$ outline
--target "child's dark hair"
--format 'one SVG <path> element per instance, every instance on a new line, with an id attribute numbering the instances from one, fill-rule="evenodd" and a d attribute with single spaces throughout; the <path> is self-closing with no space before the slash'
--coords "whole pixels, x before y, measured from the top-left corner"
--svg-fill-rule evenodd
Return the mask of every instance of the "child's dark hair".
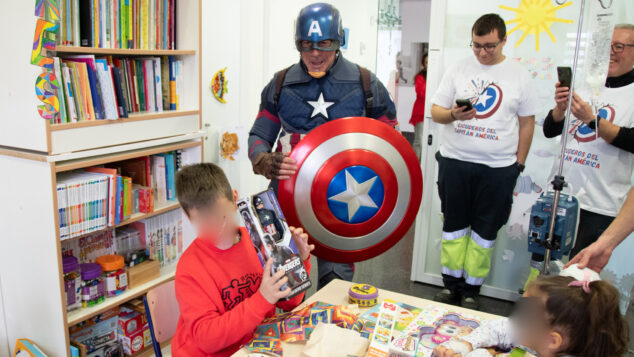
<path id="1" fill-rule="evenodd" d="M 502 41 L 506 35 L 506 28 L 504 20 L 497 14 L 493 13 L 483 15 L 477 19 L 472 28 L 472 33 L 477 36 L 483 36 L 487 35 L 495 30 L 497 30 L 499 40 Z"/>
<path id="2" fill-rule="evenodd" d="M 233 200 L 232 189 L 226 176 L 220 167 L 211 163 L 201 163 L 183 167 L 176 173 L 175 182 L 176 195 L 179 202 L 186 214 L 189 215 L 189 209 L 200 209 L 208 207 L 214 203 L 218 198 L 223 197 L 229 200 Z"/>
<path id="3" fill-rule="evenodd" d="M 540 277 L 528 287 L 546 295 L 545 309 L 550 326 L 564 335 L 564 347 L 560 354 L 568 354 L 580 357 L 606 357 L 623 356 L 627 351 L 629 336 L 628 324 L 619 311 L 619 293 L 613 285 L 605 281 L 594 281 L 589 284 L 590 293 L 586 293 L 581 287 L 571 287 L 567 285 L 575 279 L 564 276 Z"/>

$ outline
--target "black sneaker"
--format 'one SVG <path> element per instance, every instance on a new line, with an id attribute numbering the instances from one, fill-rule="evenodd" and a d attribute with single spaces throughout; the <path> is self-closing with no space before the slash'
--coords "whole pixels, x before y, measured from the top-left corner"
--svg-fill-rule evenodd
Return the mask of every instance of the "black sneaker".
<path id="1" fill-rule="evenodd" d="M 460 306 L 467 309 L 475 310 L 479 310 L 480 306 L 478 297 L 463 297 L 460 302 Z"/>
<path id="2" fill-rule="evenodd" d="M 456 305 L 460 299 L 459 300 L 459 296 L 448 289 L 443 289 L 434 296 L 433 300 L 442 303 Z"/>

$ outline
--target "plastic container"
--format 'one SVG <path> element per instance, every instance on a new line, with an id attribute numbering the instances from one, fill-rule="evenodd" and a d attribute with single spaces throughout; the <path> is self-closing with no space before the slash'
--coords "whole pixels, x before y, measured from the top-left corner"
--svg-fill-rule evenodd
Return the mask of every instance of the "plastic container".
<path id="1" fill-rule="evenodd" d="M 102 267 L 98 264 L 92 263 L 80 264 L 82 283 L 82 307 L 90 307 L 102 302 L 105 300 L 105 292 L 102 274 Z"/>
<path id="2" fill-rule="evenodd" d="M 124 292 L 127 288 L 127 274 L 123 257 L 119 255 L 105 255 L 97 258 L 96 261 L 102 267 L 106 288 L 106 295 L 109 297 L 117 296 Z"/>
<path id="3" fill-rule="evenodd" d="M 65 291 L 67 303 L 67 312 L 82 307 L 81 285 L 82 281 L 77 258 L 73 256 L 64 256 L 62 259 Z"/>

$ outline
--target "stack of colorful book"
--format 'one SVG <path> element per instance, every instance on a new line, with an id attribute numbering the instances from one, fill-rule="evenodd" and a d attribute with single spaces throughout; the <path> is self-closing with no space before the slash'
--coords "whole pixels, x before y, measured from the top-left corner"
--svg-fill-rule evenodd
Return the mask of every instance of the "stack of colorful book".
<path id="1" fill-rule="evenodd" d="M 80 263 L 94 263 L 97 257 L 116 253 L 115 240 L 115 233 L 114 229 L 108 229 L 106 230 L 89 235 L 76 239 L 62 241 L 61 246 L 62 256 L 71 255 L 76 257 Z"/>
<path id="2" fill-rule="evenodd" d="M 182 227 L 182 214 L 180 210 L 174 210 L 163 214 L 143 220 L 131 223 L 129 226 L 139 231 L 141 242 L 149 252 L 151 260 L 158 260 L 161 266 L 165 266 L 177 261 L 183 250 Z"/>
<path id="3" fill-rule="evenodd" d="M 156 112 L 180 109 L 179 98 L 183 89 L 183 60 L 176 60 L 174 56 L 123 58 L 109 56 L 101 58 L 90 55 L 79 55 L 61 58 L 54 57 L 54 74 L 57 78 L 61 88 L 57 88 L 57 95 L 60 102 L 59 114 L 52 120 L 52 124 L 95 120 L 127 118 L 130 113 L 145 112 Z"/>
<path id="4" fill-rule="evenodd" d="M 106 48 L 159 50 L 164 49 L 176 49 L 176 0 L 59 0 L 58 5 L 60 13 L 60 27 L 57 39 L 58 45 Z"/>
<path id="5" fill-rule="evenodd" d="M 78 236 L 105 228 L 108 222 L 108 187 L 109 179 L 107 175 L 80 171 L 82 172 L 70 172 L 60 173 L 57 177 L 57 194 L 60 238 L 63 239 Z"/>
<path id="6" fill-rule="evenodd" d="M 60 239 L 66 239 L 82 235 L 108 227 L 113 227 L 125 222 L 132 214 L 153 212 L 156 204 L 163 205 L 176 200 L 175 187 L 175 176 L 179 151 L 141 157 L 118 162 L 110 163 L 100 167 L 90 167 L 82 170 L 60 173 L 57 177 L 57 187 L 60 233 Z"/>

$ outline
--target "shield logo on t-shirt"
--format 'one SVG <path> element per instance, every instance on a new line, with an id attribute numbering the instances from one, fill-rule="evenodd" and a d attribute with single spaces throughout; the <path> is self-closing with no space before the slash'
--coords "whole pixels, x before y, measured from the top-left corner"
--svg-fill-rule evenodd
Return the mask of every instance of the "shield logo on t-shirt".
<path id="1" fill-rule="evenodd" d="M 502 89 L 498 85 L 491 83 L 477 96 L 473 107 L 477 110 L 476 119 L 485 119 L 491 117 L 498 109 L 502 101 L 503 95 Z"/>
<path id="2" fill-rule="evenodd" d="M 578 119 L 572 127 L 569 132 L 579 142 L 590 142 L 595 140 L 597 136 L 595 131 L 589 127 L 583 122 Z M 613 107 L 609 105 L 606 105 L 598 110 L 598 116 L 610 122 L 613 122 L 615 117 L 615 111 Z"/>

